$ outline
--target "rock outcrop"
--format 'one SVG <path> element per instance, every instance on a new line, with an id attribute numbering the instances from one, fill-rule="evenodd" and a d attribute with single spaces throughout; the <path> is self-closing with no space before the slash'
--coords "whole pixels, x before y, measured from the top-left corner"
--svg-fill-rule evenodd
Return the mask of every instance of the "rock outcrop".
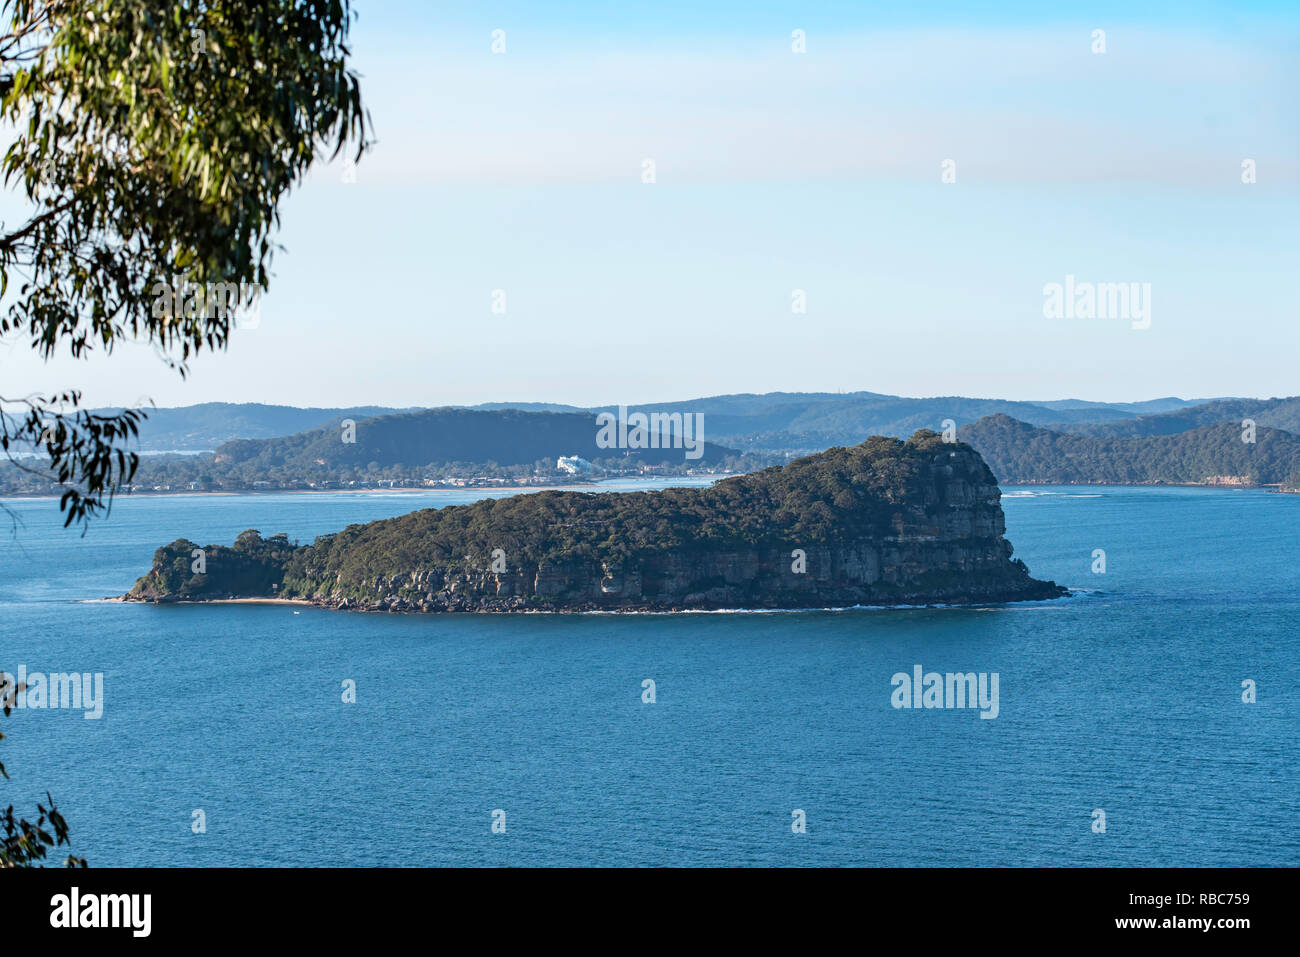
<path id="1" fill-rule="evenodd" d="M 782 609 L 941 603 L 992 603 L 1060 597 L 1064 588 L 1031 578 L 1023 563 L 1012 559 L 996 482 L 978 452 L 925 431 L 906 442 L 877 437 L 851 449 L 833 449 L 777 468 L 724 480 L 708 488 L 629 493 L 546 492 L 421 512 L 350 528 L 302 547 L 245 532 L 232 550 L 180 541 L 159 549 L 152 569 L 126 597 L 150 602 L 234 597 L 295 597 L 333 608 L 393 611 L 663 611 L 705 609 Z M 197 553 L 207 556 L 203 576 L 186 572 Z"/>

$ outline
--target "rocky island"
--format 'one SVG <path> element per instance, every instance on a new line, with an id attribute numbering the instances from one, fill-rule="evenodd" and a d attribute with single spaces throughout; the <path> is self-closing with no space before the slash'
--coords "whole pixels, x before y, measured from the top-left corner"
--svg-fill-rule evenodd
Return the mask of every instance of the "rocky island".
<path id="1" fill-rule="evenodd" d="M 152 602 L 271 598 L 297 599 L 328 607 L 377 611 L 669 611 L 723 609 L 783 609 L 951 603 L 996 603 L 1061 597 L 1066 589 L 1031 577 L 1023 562 L 1012 559 L 996 479 L 975 449 L 923 429 L 907 441 L 877 436 L 851 448 L 840 447 L 706 487 L 620 493 L 548 491 L 418 512 L 347 528 L 306 545 L 291 544 L 286 536 L 243 532 L 232 546 L 199 546 L 183 538 L 157 550 L 152 568 L 124 598 Z"/>

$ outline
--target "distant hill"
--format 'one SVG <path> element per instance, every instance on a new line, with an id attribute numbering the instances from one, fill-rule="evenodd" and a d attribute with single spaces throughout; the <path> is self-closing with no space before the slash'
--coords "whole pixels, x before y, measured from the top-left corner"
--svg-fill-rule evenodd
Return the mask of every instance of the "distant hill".
<path id="1" fill-rule="evenodd" d="M 493 402 L 464 407 L 472 410 L 495 411 L 510 409 L 529 412 L 585 412 L 589 411 L 581 407 L 563 404 L 539 402 Z"/>
<path id="2" fill-rule="evenodd" d="M 836 445 L 853 445 L 874 434 L 906 437 L 921 427 L 940 430 L 946 418 L 961 426 L 992 414 L 1005 414 L 1033 424 L 1056 426 L 1072 431 L 1077 426 L 1123 421 L 1159 412 L 1193 407 L 1201 401 L 1167 398 L 1135 403 L 1096 403 L 1073 399 L 1031 402 L 961 397 L 909 398 L 862 391 L 851 393 L 796 393 L 732 394 L 629 407 L 634 411 L 688 412 L 705 414 L 705 437 L 722 445 L 746 450 L 785 452 L 815 451 Z M 415 411 L 379 406 L 304 409 L 262 404 L 207 403 L 188 407 L 151 409 L 141 429 L 140 449 L 147 451 L 208 451 L 230 440 L 273 438 L 321 428 L 345 418 L 359 419 Z M 498 402 L 471 407 L 474 411 L 581 412 L 615 411 L 615 405 L 581 409 L 562 404 L 534 402 Z"/>
<path id="3" fill-rule="evenodd" d="M 811 452 L 838 445 L 855 445 L 871 435 L 909 436 L 919 429 L 940 429 L 947 418 L 960 426 L 994 414 L 1005 414 L 1038 426 L 1050 423 L 1087 424 L 1112 422 L 1154 412 L 1191 407 L 1203 401 L 1165 398 L 1133 403 L 1100 403 L 1074 399 L 1033 402 L 951 396 L 912 398 L 863 391 L 850 393 L 803 393 L 727 394 L 672 402 L 629 405 L 629 411 L 703 413 L 707 436 L 712 440 L 736 449 L 759 452 Z M 594 407 L 588 411 L 616 411 L 616 405 Z M 529 404 L 501 404 L 505 407 L 529 408 Z"/>
<path id="4" fill-rule="evenodd" d="M 1231 422 L 1197 428 L 1175 434 L 1140 437 L 1100 437 L 1063 433 L 1031 425 L 1004 415 L 994 415 L 958 429 L 958 438 L 978 450 L 1002 484 L 1235 484 L 1281 484 L 1300 474 L 1300 436 L 1280 430 L 1259 426 L 1254 444 L 1243 442 L 1240 424 Z"/>
<path id="5" fill-rule="evenodd" d="M 1035 403 L 1049 408 L 1065 410 L 1096 409 L 1108 409 L 1138 415 L 1154 415 L 1204 404 L 1211 401 L 1218 401 L 1222 399 L 1206 399 L 1186 400 L 1175 397 L 1165 397 L 1156 399 L 1127 403 L 1104 403 L 1073 399 L 1065 400 L 1057 400 Z"/>
<path id="6" fill-rule="evenodd" d="M 275 439 L 242 439 L 222 444 L 214 453 L 214 464 L 222 468 L 238 467 L 257 471 L 288 470 L 303 472 L 353 467 L 423 466 L 438 463 L 494 463 L 498 465 L 528 465 L 538 460 L 577 455 L 589 460 L 621 457 L 624 450 L 598 447 L 596 417 L 586 413 L 525 412 L 511 409 L 494 411 L 445 408 L 356 420 L 353 441 L 345 441 L 341 423 Z M 634 453 L 642 463 L 697 461 L 702 464 L 719 462 L 732 451 L 706 441 L 701 456 L 689 460 L 666 433 L 659 441 L 660 448 L 644 449 Z"/>
<path id="7" fill-rule="evenodd" d="M 1116 422 L 1051 425 L 1047 427 L 1082 435 L 1105 437 L 1122 437 L 1171 435 L 1206 426 L 1230 423 L 1240 426 L 1243 419 L 1250 418 L 1258 425 L 1300 434 L 1300 397 L 1266 399 L 1237 399 L 1217 400 L 1196 406 L 1158 414 L 1144 415 Z"/>
<path id="8" fill-rule="evenodd" d="M 302 408 L 254 403 L 239 404 L 213 402 L 173 408 L 144 408 L 148 419 L 142 424 L 140 448 L 147 451 L 208 451 L 234 438 L 273 438 L 317 428 L 344 418 L 359 419 L 416 410 L 376 406 L 333 408 Z M 118 413 L 120 407 L 91 410 L 100 413 Z"/>

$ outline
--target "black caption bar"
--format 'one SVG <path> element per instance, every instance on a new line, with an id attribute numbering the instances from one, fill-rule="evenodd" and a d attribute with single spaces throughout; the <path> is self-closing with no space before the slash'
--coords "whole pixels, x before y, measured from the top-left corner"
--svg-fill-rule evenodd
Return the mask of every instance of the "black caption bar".
<path id="1" fill-rule="evenodd" d="M 1100 869 L 632 870 L 208 869 L 48 869 L 0 872 L 0 911 L 14 940 L 88 943 L 111 939 L 128 946 L 169 945 L 207 939 L 337 943 L 360 934 L 370 943 L 460 926 L 496 940 L 502 933 L 587 935 L 605 931 L 662 936 L 670 927 L 695 923 L 735 939 L 787 931 L 848 929 L 858 938 L 909 926 L 930 944 L 947 940 L 996 942 L 1133 937 L 1136 941 L 1206 942 L 1218 947 L 1251 942 L 1255 935 L 1284 932 L 1290 921 L 1280 913 L 1296 876 L 1290 870 Z"/>

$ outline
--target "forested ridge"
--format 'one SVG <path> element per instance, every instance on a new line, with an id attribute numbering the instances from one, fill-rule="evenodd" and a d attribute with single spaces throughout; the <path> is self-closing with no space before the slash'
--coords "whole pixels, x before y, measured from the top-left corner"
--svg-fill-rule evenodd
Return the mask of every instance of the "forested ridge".
<path id="1" fill-rule="evenodd" d="M 1244 484 L 1289 484 L 1300 476 L 1300 436 L 1279 429 L 1256 427 L 1252 441 L 1242 441 L 1249 436 L 1240 422 L 1226 422 L 1169 435 L 1137 436 L 1086 436 L 1038 428 L 1000 414 L 958 429 L 958 437 L 978 450 L 1002 484 L 1202 484 L 1227 477 L 1245 480 Z"/>

